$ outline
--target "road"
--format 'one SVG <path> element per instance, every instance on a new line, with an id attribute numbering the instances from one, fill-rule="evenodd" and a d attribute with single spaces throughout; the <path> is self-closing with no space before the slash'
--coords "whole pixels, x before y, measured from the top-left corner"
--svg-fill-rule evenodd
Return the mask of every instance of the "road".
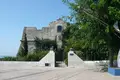
<path id="1" fill-rule="evenodd" d="M 2 65 L 0 63 L 0 80 L 120 80 L 120 77 L 115 77 L 111 75 L 106 72 L 95 72 L 92 70 L 91 70 L 84 68 L 67 68 L 69 67 L 63 68 L 55 68 L 45 67 L 41 67 L 37 65 L 32 66 L 28 65 L 30 66 L 14 65 L 15 64 L 11 65 L 13 64 L 8 65 L 10 64 L 6 65 L 8 64 Z"/>

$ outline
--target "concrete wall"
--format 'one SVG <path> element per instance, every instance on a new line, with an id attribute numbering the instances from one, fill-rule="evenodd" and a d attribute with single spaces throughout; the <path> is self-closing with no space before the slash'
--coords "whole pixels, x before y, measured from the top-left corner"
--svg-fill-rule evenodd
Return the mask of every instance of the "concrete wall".
<path id="1" fill-rule="evenodd" d="M 104 61 L 84 61 L 78 56 L 73 52 L 75 51 L 72 51 L 72 48 L 68 53 L 68 67 L 76 67 L 83 68 L 92 69 L 96 71 L 100 71 L 104 69 L 106 66 L 106 69 L 108 65 L 108 61 L 102 60 Z"/>
<path id="2" fill-rule="evenodd" d="M 84 61 L 85 64 L 90 66 L 94 66 L 101 65 L 108 64 L 109 61 L 107 60 L 103 60 L 101 61 Z"/>
<path id="3" fill-rule="evenodd" d="M 109 61 L 103 60 L 101 61 L 84 61 L 85 68 L 91 69 L 95 71 L 100 71 L 104 68 L 106 67 L 107 68 Z"/>
<path id="4" fill-rule="evenodd" d="M 24 68 L 29 69 L 27 68 L 37 67 L 38 66 L 39 68 L 39 62 L 29 62 L 25 61 L 27 62 L 23 61 L 0 61 L 0 66 L 3 66 L 1 67 L 5 69 L 8 68 L 14 68 L 15 66 L 15 69 L 18 65 L 19 68 Z"/>
<path id="5" fill-rule="evenodd" d="M 92 69 L 96 69 L 97 70 L 102 68 L 106 66 L 108 66 L 108 61 L 105 60 L 101 61 L 83 61 L 80 57 L 76 55 L 72 48 L 71 48 L 69 52 L 68 53 L 68 67 L 83 67 L 81 68 L 85 67 L 84 68 Z"/>
<path id="6" fill-rule="evenodd" d="M 72 52 L 71 49 L 68 53 L 68 67 L 84 67 L 84 61 L 75 54 L 73 50 Z"/>
<path id="7" fill-rule="evenodd" d="M 55 67 L 55 52 L 52 50 L 50 50 L 48 54 L 39 61 L 40 66 L 46 67 L 45 66 L 46 63 L 49 64 L 49 67 Z"/>
<path id="8" fill-rule="evenodd" d="M 0 61 L 0 65 L 3 65 L 1 66 L 5 65 L 10 66 L 11 65 L 15 66 L 14 65 L 23 67 L 26 66 L 26 67 L 29 66 L 29 67 L 32 66 L 30 67 L 35 66 L 40 66 L 40 62 L 34 61 Z M 85 67 L 89 68 L 90 69 L 98 69 L 98 66 L 99 68 L 101 64 L 101 66 L 107 63 L 108 65 L 108 61 L 104 61 L 106 60 L 102 61 L 84 61 Z"/>

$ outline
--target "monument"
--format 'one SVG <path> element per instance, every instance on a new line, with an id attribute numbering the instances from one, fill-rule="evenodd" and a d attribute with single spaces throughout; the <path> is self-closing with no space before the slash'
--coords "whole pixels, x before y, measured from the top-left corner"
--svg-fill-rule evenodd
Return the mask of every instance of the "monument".
<path id="1" fill-rule="evenodd" d="M 70 48 L 70 51 L 68 53 L 68 67 L 84 67 L 84 61 L 76 55 L 72 48 Z"/>
<path id="2" fill-rule="evenodd" d="M 55 51 L 54 53 L 53 48 L 51 48 L 48 54 L 39 61 L 40 66 L 42 66 L 45 67 L 43 66 L 55 67 Z"/>
<path id="3" fill-rule="evenodd" d="M 113 75 L 116 76 L 120 76 L 120 50 L 119 50 L 117 58 L 117 65 L 118 67 L 113 68 L 115 67 L 110 67 L 109 65 L 108 70 L 108 72 Z M 118 26 L 118 22 L 117 20 L 113 26 L 118 33 L 120 33 L 120 30 Z"/>
<path id="4" fill-rule="evenodd" d="M 117 60 L 117 64 L 120 69 L 120 51 L 119 49 Z"/>
<path id="5" fill-rule="evenodd" d="M 118 21 L 116 21 L 114 25 L 115 30 L 119 33 L 120 33 L 120 30 L 118 26 Z M 117 60 L 117 64 L 120 69 L 120 51 L 119 49 Z"/>

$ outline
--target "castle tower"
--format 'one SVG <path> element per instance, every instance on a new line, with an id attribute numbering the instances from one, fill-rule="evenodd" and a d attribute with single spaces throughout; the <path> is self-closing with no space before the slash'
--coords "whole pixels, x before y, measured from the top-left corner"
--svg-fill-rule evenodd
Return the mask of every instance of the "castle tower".
<path id="1" fill-rule="evenodd" d="M 35 27 L 24 27 L 24 28 L 23 35 L 24 33 L 26 33 L 28 42 L 28 52 L 30 52 L 34 51 L 35 47 L 35 41 L 34 41 L 36 37 L 40 39 L 44 39 L 55 40 L 56 39 L 57 44 L 58 48 L 61 48 L 62 46 L 62 32 L 66 27 L 66 22 L 65 22 L 61 19 L 57 19 L 57 20 L 52 22 L 46 27 L 42 27 L 42 29 L 38 29 Z M 20 41 L 23 41 L 24 35 L 22 36 L 22 40 Z"/>

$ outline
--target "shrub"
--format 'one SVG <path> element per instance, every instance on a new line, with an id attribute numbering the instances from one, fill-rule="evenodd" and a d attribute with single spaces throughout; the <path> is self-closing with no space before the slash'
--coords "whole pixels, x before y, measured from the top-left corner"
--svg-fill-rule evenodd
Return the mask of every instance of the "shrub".
<path id="1" fill-rule="evenodd" d="M 68 66 L 68 59 L 67 57 L 64 61 L 67 66 Z"/>
<path id="2" fill-rule="evenodd" d="M 16 57 L 13 57 L 7 56 L 5 57 L 0 59 L 2 61 L 16 61 Z"/>
<path id="3" fill-rule="evenodd" d="M 42 59 L 48 52 L 49 51 L 37 51 L 37 52 L 30 54 L 29 53 L 26 57 L 26 61 L 38 61 Z"/>

